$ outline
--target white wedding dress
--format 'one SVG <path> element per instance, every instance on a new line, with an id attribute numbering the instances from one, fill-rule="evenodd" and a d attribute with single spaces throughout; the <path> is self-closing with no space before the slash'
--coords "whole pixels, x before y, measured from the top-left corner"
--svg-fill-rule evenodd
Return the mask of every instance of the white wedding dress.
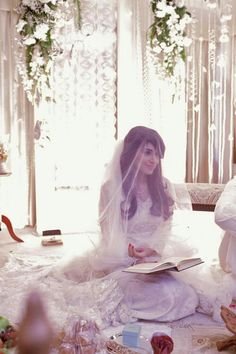
<path id="1" fill-rule="evenodd" d="M 168 272 L 155 275 L 138 275 L 122 272 L 123 267 L 132 264 L 133 259 L 127 256 L 127 250 L 122 258 L 120 254 L 113 265 L 111 261 L 103 259 L 106 251 L 102 243 L 93 251 L 84 256 L 77 257 L 67 265 L 58 263 L 56 257 L 50 256 L 44 264 L 40 254 L 9 254 L 8 262 L 0 269 L 0 284 L 1 288 L 0 301 L 0 313 L 14 322 L 18 321 L 22 305 L 25 297 L 31 289 L 38 289 L 42 295 L 49 315 L 55 328 L 60 329 L 70 323 L 72 317 L 83 315 L 96 321 L 101 328 L 135 321 L 139 319 L 162 321 L 173 321 L 192 314 L 197 310 L 204 312 L 219 320 L 220 305 L 224 304 L 228 306 L 231 300 L 231 283 L 224 275 L 220 276 L 218 270 L 214 272 L 203 265 L 195 267 L 180 273 Z M 152 216 L 149 211 L 151 200 L 144 201 L 138 200 L 138 206 L 136 214 L 129 220 L 126 244 L 133 243 L 137 246 L 147 245 L 157 250 L 163 257 L 171 255 L 191 255 L 192 250 L 188 249 L 186 240 L 178 241 L 178 235 L 173 233 L 172 217 L 164 222 L 161 217 Z M 116 257 L 110 255 L 110 260 Z"/>
<path id="2" fill-rule="evenodd" d="M 151 199 L 149 198 L 145 201 L 138 200 L 137 212 L 128 222 L 128 227 L 123 255 L 110 254 L 106 247 L 106 239 L 98 246 L 97 250 L 88 254 L 84 257 L 78 257 L 65 266 L 56 270 L 54 274 L 61 280 L 63 275 L 78 283 L 67 291 L 68 303 L 75 305 L 80 304 L 84 312 L 89 311 L 98 321 L 103 328 L 114 324 L 130 322 L 140 319 L 164 322 L 174 321 L 185 317 L 199 311 L 207 314 L 220 321 L 220 305 L 229 305 L 231 301 L 233 284 L 227 276 L 217 268 L 201 265 L 184 271 L 180 273 L 170 272 L 148 275 L 128 273 L 121 271 L 135 261 L 127 255 L 128 244 L 132 242 L 136 247 L 145 245 L 156 250 L 164 258 L 168 256 L 191 256 L 194 250 L 188 245 L 188 241 L 183 234 L 177 236 L 173 229 L 173 218 L 163 221 L 162 217 L 157 217 L 150 214 Z M 91 294 L 86 301 L 86 292 L 90 290 Z M 119 246 L 119 240 L 117 236 L 117 246 Z M 153 257 L 149 257 L 151 262 Z"/>

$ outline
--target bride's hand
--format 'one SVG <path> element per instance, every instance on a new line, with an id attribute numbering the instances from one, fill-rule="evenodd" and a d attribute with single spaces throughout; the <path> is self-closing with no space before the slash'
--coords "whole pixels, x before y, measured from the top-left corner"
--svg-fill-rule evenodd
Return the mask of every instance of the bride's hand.
<path id="1" fill-rule="evenodd" d="M 132 257 L 139 259 L 139 260 L 144 258 L 147 257 L 152 256 L 156 254 L 157 254 L 156 251 L 148 247 L 135 247 L 134 245 L 130 244 L 129 243 L 128 250 L 128 254 L 131 258 Z"/>

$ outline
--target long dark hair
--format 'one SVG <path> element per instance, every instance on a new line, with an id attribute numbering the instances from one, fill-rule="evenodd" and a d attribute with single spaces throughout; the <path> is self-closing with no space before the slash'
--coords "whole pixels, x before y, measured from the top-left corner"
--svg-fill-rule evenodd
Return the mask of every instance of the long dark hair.
<path id="1" fill-rule="evenodd" d="M 128 217 L 128 219 L 132 218 L 136 212 L 137 208 L 137 199 L 133 187 L 133 183 L 135 175 L 135 169 L 133 165 L 133 162 L 137 153 L 138 149 L 143 147 L 148 143 L 152 144 L 157 152 L 160 161 L 152 174 L 147 176 L 147 182 L 148 188 L 152 202 L 152 205 L 150 209 L 150 214 L 157 216 L 162 216 L 165 220 L 169 218 L 172 213 L 171 207 L 174 202 L 167 192 L 167 186 L 162 175 L 161 160 L 164 156 L 165 150 L 165 145 L 160 135 L 155 130 L 142 126 L 136 126 L 129 131 L 124 140 L 124 147 L 120 159 L 120 164 L 122 176 L 122 186 L 128 207 L 128 210 L 125 211 L 123 207 L 123 203 L 121 203 L 121 212 L 123 217 Z"/>

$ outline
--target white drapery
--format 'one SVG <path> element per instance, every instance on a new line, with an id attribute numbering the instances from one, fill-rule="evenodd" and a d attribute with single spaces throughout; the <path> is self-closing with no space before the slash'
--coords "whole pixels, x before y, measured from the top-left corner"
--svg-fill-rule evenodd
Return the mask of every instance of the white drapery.
<path id="1" fill-rule="evenodd" d="M 0 177 L 0 212 L 10 218 L 14 227 L 23 227 L 26 225 L 33 225 L 35 222 L 34 169 L 33 163 L 34 159 L 33 148 L 33 133 L 32 135 L 34 120 L 32 106 L 27 101 L 16 70 L 15 59 L 15 43 L 14 39 L 15 33 L 15 26 L 17 19 L 17 15 L 14 11 L 15 1 L 1 0 L 0 5 L 0 136 L 9 135 L 9 156 L 7 162 L 7 168 L 12 174 L 8 177 Z"/>

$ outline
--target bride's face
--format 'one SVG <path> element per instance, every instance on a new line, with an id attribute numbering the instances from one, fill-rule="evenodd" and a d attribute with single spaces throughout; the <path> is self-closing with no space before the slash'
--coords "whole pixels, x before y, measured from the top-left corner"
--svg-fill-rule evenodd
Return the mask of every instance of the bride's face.
<path id="1" fill-rule="evenodd" d="M 139 153 L 138 151 L 137 162 L 138 160 L 137 165 L 139 168 L 139 173 L 141 173 L 145 175 L 151 175 L 159 163 L 159 157 L 155 148 L 151 143 L 147 143 L 144 147 Z"/>

